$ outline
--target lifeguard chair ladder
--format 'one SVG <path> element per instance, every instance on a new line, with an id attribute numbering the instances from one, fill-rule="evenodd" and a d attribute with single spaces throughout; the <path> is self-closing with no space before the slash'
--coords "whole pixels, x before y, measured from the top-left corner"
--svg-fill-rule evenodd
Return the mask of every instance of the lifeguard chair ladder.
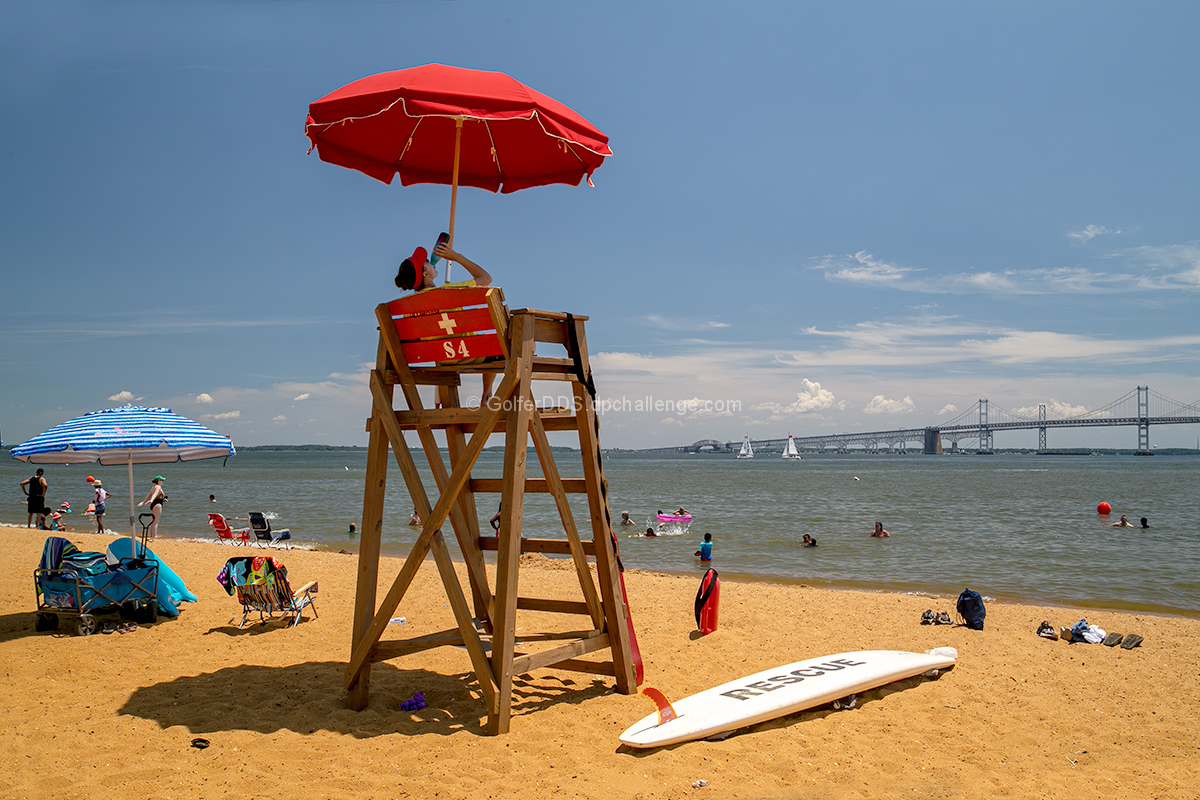
<path id="1" fill-rule="evenodd" d="M 500 288 L 437 288 L 377 306 L 380 335 L 376 365 L 370 376 L 372 406 L 351 656 L 345 676 L 349 707 L 361 711 L 368 703 L 371 664 L 445 645 L 465 646 L 488 709 L 487 734 L 501 734 L 510 728 L 513 676 L 546 667 L 614 676 L 618 693 L 632 694 L 641 680 L 641 662 L 629 615 L 607 497 L 584 329 L 585 317 L 526 309 L 507 312 Z M 423 523 L 420 534 L 388 592 L 377 608 L 378 568 L 389 445 Z M 404 641 L 380 641 L 386 627 L 429 552 L 433 555 L 457 628 Z M 572 556 L 582 600 L 522 597 L 518 593 L 520 555 L 525 551 Z M 555 501 L 567 539 L 524 539 L 521 534 L 525 492 L 549 492 Z M 518 610 L 578 615 L 587 619 L 587 629 L 516 635 Z M 579 437 L 583 478 L 561 478 L 546 431 L 576 431 Z M 462 373 L 499 372 L 500 383 L 489 403 L 478 408 L 462 408 L 458 397 Z M 474 479 L 471 472 L 490 435 L 501 431 L 505 442 L 502 479 Z M 531 389 L 534 381 L 569 381 L 574 399 L 573 409 L 538 409 Z M 496 536 L 481 537 L 475 495 L 482 492 L 501 494 L 500 526 Z M 405 431 L 416 431 L 440 495 L 432 505 L 408 449 Z M 587 494 L 592 539 L 581 540 L 565 496 L 570 492 Z M 471 601 L 469 605 L 441 530 L 449 518 L 466 567 Z M 527 446 L 531 438 L 545 477 L 526 478 Z M 564 345 L 568 359 L 535 356 L 537 341 Z M 495 590 L 488 584 L 483 551 L 497 550 Z M 417 387 L 435 386 L 438 408 L 425 408 Z M 445 432 L 449 465 L 447 469 L 433 431 Z M 611 661 L 584 660 L 581 655 L 611 651 Z M 400 387 L 407 409 L 394 409 L 394 389 Z M 588 557 L 596 559 L 596 579 L 589 568 Z"/>

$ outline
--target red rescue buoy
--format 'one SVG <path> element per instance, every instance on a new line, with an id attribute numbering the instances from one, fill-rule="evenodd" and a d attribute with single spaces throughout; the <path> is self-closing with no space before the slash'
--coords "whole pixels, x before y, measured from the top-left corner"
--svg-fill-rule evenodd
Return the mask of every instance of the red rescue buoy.
<path id="1" fill-rule="evenodd" d="M 1100 502 L 1097 506 L 1097 513 L 1101 515 L 1109 515 L 1111 512 L 1111 507 L 1109 503 L 1105 502 Z"/>
<path id="2" fill-rule="evenodd" d="M 703 636 L 716 631 L 718 624 L 718 615 L 720 591 L 720 584 L 717 571 L 711 568 L 705 573 L 695 599 L 695 617 L 698 628 Z"/>

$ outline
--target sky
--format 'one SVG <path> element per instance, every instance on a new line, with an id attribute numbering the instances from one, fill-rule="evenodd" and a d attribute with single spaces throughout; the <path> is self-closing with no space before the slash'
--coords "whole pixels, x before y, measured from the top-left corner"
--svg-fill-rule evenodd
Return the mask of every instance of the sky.
<path id="1" fill-rule="evenodd" d="M 588 185 L 541 187 L 506 195 L 459 190 L 455 247 L 492 273 L 510 305 L 585 314 L 606 447 L 633 448 L 937 425 L 986 398 L 995 410 L 1049 409 L 1062 417 L 1100 408 L 1142 385 L 1185 404 L 1200 400 L 1200 147 L 1200 4 L 1181 2 L 543 2 L 10 2 L 0 4 L 0 271 L 0 434 L 10 447 L 84 412 L 126 404 L 169 407 L 232 437 L 236 445 L 303 444 L 363 445 L 376 340 L 373 307 L 400 294 L 391 281 L 400 260 L 448 227 L 449 187 L 387 185 L 307 154 L 306 105 L 361 76 L 433 62 L 504 72 L 572 107 L 609 136 L 613 152 Z M 1049 446 L 1134 447 L 1135 428 L 1051 431 Z M 1195 447 L 1200 425 L 1154 426 L 1154 445 Z M 1034 433 L 996 435 L 996 447 L 1036 445 Z"/>

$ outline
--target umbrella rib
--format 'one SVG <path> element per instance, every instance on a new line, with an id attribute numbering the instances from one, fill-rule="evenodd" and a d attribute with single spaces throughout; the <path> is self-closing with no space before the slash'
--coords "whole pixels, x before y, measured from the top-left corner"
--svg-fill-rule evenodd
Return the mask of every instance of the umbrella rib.
<path id="1" fill-rule="evenodd" d="M 399 167 L 403 160 L 408 150 L 411 146 L 416 133 L 424 117 L 419 117 L 410 134 L 404 148 L 401 153 L 395 161 L 395 165 Z"/>
<path id="2" fill-rule="evenodd" d="M 481 120 L 483 123 L 488 134 L 492 156 L 495 164 L 498 176 L 503 180 L 504 172 L 499 160 L 498 152 L 494 138 L 492 134 L 491 127 L 488 120 Z"/>

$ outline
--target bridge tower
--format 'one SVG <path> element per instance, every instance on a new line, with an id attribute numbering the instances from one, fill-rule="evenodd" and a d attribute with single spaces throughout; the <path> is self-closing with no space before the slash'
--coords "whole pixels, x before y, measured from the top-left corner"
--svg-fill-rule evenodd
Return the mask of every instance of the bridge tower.
<path id="1" fill-rule="evenodd" d="M 1137 393 L 1138 439 L 1137 454 L 1150 455 L 1149 434 L 1149 386 L 1137 386 Z"/>
<path id="2" fill-rule="evenodd" d="M 992 454 L 993 450 L 993 434 L 992 430 L 988 425 L 988 399 L 979 399 L 979 415 L 978 454 Z"/>
<path id="3" fill-rule="evenodd" d="M 1041 424 L 1038 429 L 1038 454 L 1046 454 L 1048 449 L 1047 447 L 1046 428 L 1044 424 L 1046 419 L 1046 407 L 1044 403 L 1039 405 L 1039 414 L 1038 419 Z"/>

